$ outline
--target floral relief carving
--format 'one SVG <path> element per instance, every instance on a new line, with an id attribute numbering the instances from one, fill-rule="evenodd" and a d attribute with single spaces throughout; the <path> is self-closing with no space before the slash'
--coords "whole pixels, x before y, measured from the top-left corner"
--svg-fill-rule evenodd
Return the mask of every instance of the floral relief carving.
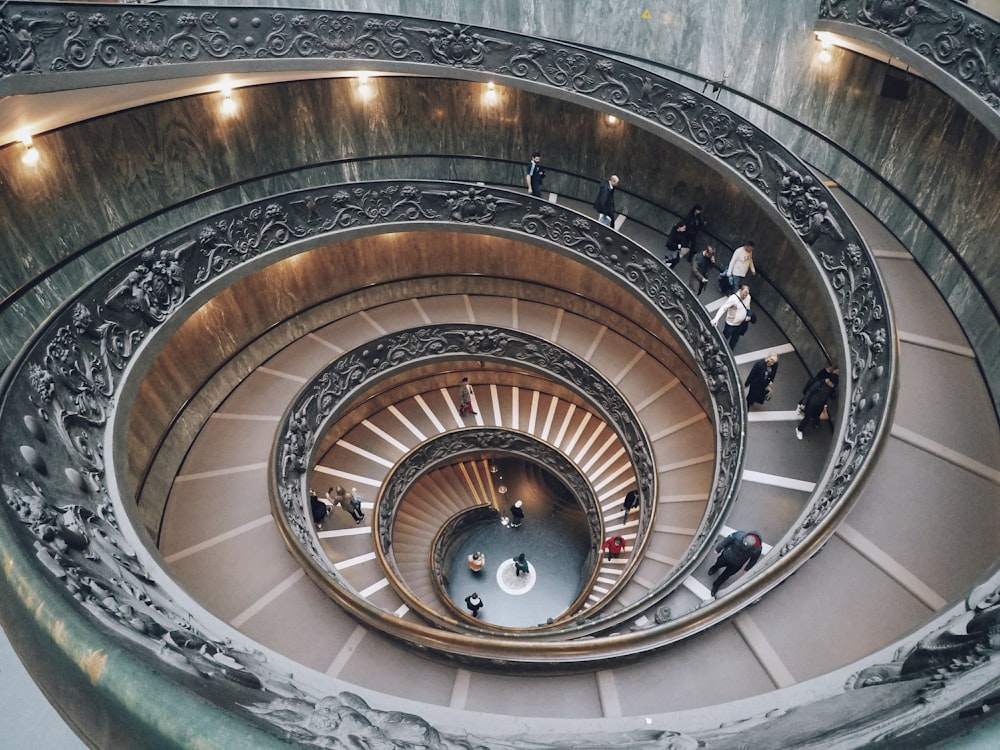
<path id="1" fill-rule="evenodd" d="M 305 238 L 345 228 L 417 220 L 469 222 L 525 232 L 582 254 L 646 293 L 688 345 L 714 397 L 721 448 L 713 520 L 721 513 L 741 460 L 742 413 L 733 366 L 710 327 L 689 302 L 683 284 L 620 237 L 578 216 L 495 190 L 483 196 L 446 184 L 432 194 L 422 185 L 324 188 L 229 212 L 172 238 L 169 250 L 148 248 L 126 275 L 104 283 L 96 301 L 82 301 L 50 328 L 28 359 L 18 385 L 36 423 L 49 426 L 68 457 L 56 456 L 53 444 L 18 440 L 6 444 L 31 448 L 33 477 L 15 453 L 2 473 L 4 496 L 35 540 L 39 560 L 98 617 L 156 649 L 180 668 L 250 686 L 281 683 L 281 676 L 191 624 L 154 585 L 122 540 L 115 511 L 104 495 L 103 433 L 122 369 L 151 330 L 168 318 L 197 287 L 253 258 Z M 683 87 L 593 54 L 468 27 L 423 26 L 379 17 L 314 12 L 261 14 L 246 8 L 193 12 L 189 9 L 111 10 L 85 16 L 57 4 L 11 3 L 0 4 L 0 80 L 22 74 L 41 75 L 93 69 L 274 57 L 381 58 L 497 72 L 562 88 L 650 120 L 727 164 L 774 204 L 820 261 L 849 330 L 852 390 L 845 416 L 848 424 L 831 477 L 782 552 L 788 552 L 837 505 L 861 470 L 885 418 L 892 348 L 881 289 L 870 258 L 825 188 L 809 180 L 807 168 L 746 123 Z M 962 25 L 956 14 L 937 36 L 921 41 L 923 33 L 944 24 L 919 13 L 938 4 L 901 1 L 888 5 L 900 12 L 865 20 L 945 66 L 951 66 L 994 107 L 1000 106 L 995 27 L 980 22 Z M 310 406 L 324 407 L 373 369 L 446 343 L 415 339 L 388 352 L 369 352 L 371 360 L 347 362 Z M 279 471 L 290 480 L 306 470 L 316 424 L 305 409 L 292 415 L 296 432 L 281 447 Z M 312 544 L 300 489 L 282 498 L 295 534 Z M 64 488 L 51 486 L 59 461 L 85 478 L 75 486 L 84 499 L 52 501 Z M 468 351 L 493 352 L 498 345 L 495 331 L 462 342 Z M 844 20 L 850 0 L 824 0 L 820 14 Z M 573 366 L 554 360 L 546 365 L 565 373 Z M 605 404 L 608 395 L 595 383 L 595 399 Z"/>
<path id="2" fill-rule="evenodd" d="M 822 0 L 819 17 L 857 25 L 885 35 L 917 52 L 973 91 L 995 110 L 1000 109 L 1000 22 L 950 0 Z"/>

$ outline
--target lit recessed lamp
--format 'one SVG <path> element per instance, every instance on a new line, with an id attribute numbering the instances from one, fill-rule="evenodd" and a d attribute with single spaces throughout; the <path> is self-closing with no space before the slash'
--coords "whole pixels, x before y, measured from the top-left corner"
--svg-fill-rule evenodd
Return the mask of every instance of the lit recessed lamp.
<path id="1" fill-rule="evenodd" d="M 28 135 L 23 135 L 20 140 L 25 147 L 25 151 L 22 155 L 22 163 L 26 165 L 33 165 L 37 164 L 40 158 L 40 154 L 33 144 L 32 136 Z"/>
<path id="2" fill-rule="evenodd" d="M 618 122 L 618 118 L 616 116 L 612 115 L 608 115 L 607 117 L 607 121 L 609 125 L 614 125 Z"/>
<path id="3" fill-rule="evenodd" d="M 232 97 L 232 87 L 227 83 L 221 87 L 220 92 L 223 97 L 222 108 L 222 112 L 227 115 L 234 114 L 237 108 L 236 103 Z"/>
<path id="4" fill-rule="evenodd" d="M 494 82 L 490 81 L 487 84 L 487 88 L 490 92 L 495 90 L 495 86 Z"/>
<path id="5" fill-rule="evenodd" d="M 369 76 L 365 75 L 360 75 L 358 78 L 358 89 L 360 96 L 364 99 L 370 98 L 372 94 L 372 90 L 369 84 Z"/>
<path id="6" fill-rule="evenodd" d="M 823 32 L 818 32 L 816 35 L 816 40 L 821 44 L 821 51 L 818 58 L 824 63 L 828 63 L 832 60 L 832 56 L 830 52 L 830 48 L 832 43 L 832 38 L 830 34 Z"/>

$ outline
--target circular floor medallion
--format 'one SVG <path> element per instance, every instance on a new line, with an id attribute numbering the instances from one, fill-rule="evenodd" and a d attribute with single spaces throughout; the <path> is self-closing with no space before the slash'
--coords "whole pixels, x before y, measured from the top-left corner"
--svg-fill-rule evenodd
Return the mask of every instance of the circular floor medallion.
<path id="1" fill-rule="evenodd" d="M 536 570 L 528 561 L 528 573 L 517 576 L 513 558 L 509 558 L 498 566 L 496 577 L 499 588 L 506 593 L 512 595 L 519 595 L 524 594 L 531 590 L 536 580 Z"/>

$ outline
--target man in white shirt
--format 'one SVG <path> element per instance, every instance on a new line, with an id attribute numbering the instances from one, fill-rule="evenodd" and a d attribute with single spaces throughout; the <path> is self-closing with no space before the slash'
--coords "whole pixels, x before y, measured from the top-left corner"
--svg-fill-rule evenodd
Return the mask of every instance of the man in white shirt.
<path id="1" fill-rule="evenodd" d="M 755 275 L 756 271 L 753 259 L 753 253 L 755 249 L 755 243 L 752 241 L 748 241 L 741 247 L 735 249 L 727 269 L 727 273 L 733 285 L 736 289 L 743 285 L 745 277 L 749 274 Z"/>
<path id="2" fill-rule="evenodd" d="M 740 337 L 746 330 L 747 324 L 753 319 L 750 310 L 751 299 L 748 285 L 743 285 L 723 303 L 712 320 L 712 325 L 716 325 L 725 314 L 725 323 L 723 334 L 729 344 L 730 348 L 734 349 L 736 344 Z"/>

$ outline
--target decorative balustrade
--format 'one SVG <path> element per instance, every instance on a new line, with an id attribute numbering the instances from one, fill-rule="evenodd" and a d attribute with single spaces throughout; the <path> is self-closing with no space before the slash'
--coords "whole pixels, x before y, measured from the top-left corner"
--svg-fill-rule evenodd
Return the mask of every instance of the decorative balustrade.
<path id="1" fill-rule="evenodd" d="M 869 0 L 821 0 L 817 29 L 876 43 L 949 91 L 972 111 L 986 127 L 1000 136 L 1000 60 L 996 53 L 1000 40 L 1000 22 L 954 0 L 922 0 L 918 2 L 873 2 Z"/>
<path id="2" fill-rule="evenodd" d="M 652 449 L 636 415 L 609 381 L 578 357 L 542 339 L 518 331 L 457 324 L 429 326 L 403 331 L 371 341 L 339 358 L 307 384 L 290 407 L 277 435 L 274 458 L 277 511 L 302 550 L 337 584 L 344 586 L 341 576 L 325 556 L 312 529 L 304 494 L 315 459 L 311 452 L 319 446 L 327 429 L 374 383 L 392 373 L 438 360 L 443 363 L 463 357 L 510 362 L 539 372 L 572 388 L 592 407 L 600 411 L 626 451 L 640 491 L 640 511 L 637 538 L 642 541 L 650 529 L 654 506 L 655 479 Z M 564 454 L 532 436 L 508 429 L 483 427 L 454 430 L 420 444 L 397 463 L 383 483 L 375 503 L 376 552 L 395 577 L 396 588 L 410 606 L 432 621 L 436 615 L 402 586 L 391 543 L 397 507 L 415 482 L 425 473 L 462 455 L 515 454 L 539 464 L 558 477 L 584 507 L 593 546 L 599 545 L 605 534 L 597 495 L 578 467 Z M 723 510 L 711 507 L 699 529 L 698 540 L 711 540 L 724 516 Z M 650 595 L 660 597 L 680 583 L 679 571 L 672 573 Z M 683 558 L 686 564 L 700 551 L 695 547 Z M 632 556 L 628 569 L 634 568 L 641 558 Z"/>
<path id="3" fill-rule="evenodd" d="M 0 528 L 7 592 L 29 579 L 63 617 L 62 633 L 81 633 L 80 622 L 113 634 L 99 663 L 104 682 L 125 679 L 125 668 L 106 655 L 145 652 L 161 674 L 191 685 L 196 677 L 220 717 L 236 715 L 260 730 L 259 742 L 287 731 L 291 705 L 309 713 L 332 707 L 365 721 L 379 714 L 355 696 L 325 697 L 305 679 L 291 688 L 287 667 L 272 664 L 247 641 L 215 635 L 216 624 L 170 584 L 153 554 L 135 547 L 122 492 L 103 451 L 128 366 L 167 320 L 186 311 L 193 296 L 210 293 L 231 269 L 342 229 L 380 231 L 388 226 L 460 223 L 486 227 L 578 254 L 652 303 L 691 353 L 712 395 L 719 434 L 714 504 L 717 513 L 727 508 L 742 462 L 743 407 L 734 366 L 701 308 L 672 274 L 630 242 L 571 212 L 503 191 L 449 184 L 402 183 L 331 188 L 329 204 L 290 205 L 291 195 L 223 213 L 142 249 L 68 303 L 3 375 L 0 438 L 6 457 L 0 464 L 6 521 Z M 882 436 L 889 412 L 895 358 L 888 307 L 878 273 L 864 244 L 830 193 L 799 159 L 747 122 L 705 97 L 640 69 L 567 45 L 493 30 L 363 14 L 302 10 L 291 14 L 249 8 L 133 7 L 9 2 L 0 9 L 0 33 L 8 40 L 0 55 L 0 95 L 19 93 L 28 75 L 35 91 L 122 80 L 148 66 L 290 60 L 472 79 L 501 78 L 508 84 L 589 102 L 689 147 L 742 182 L 744 190 L 779 216 L 815 262 L 840 310 L 847 363 L 841 385 L 846 401 L 835 456 L 799 520 L 780 545 L 784 560 L 766 561 L 751 578 L 769 588 L 824 541 Z M 545 662 L 557 648 L 568 658 L 590 659 L 593 640 L 566 644 L 520 643 L 521 652 Z M 666 627 L 619 638 L 620 653 L 662 644 Z M 439 736 L 443 748 L 456 741 L 414 716 L 395 723 L 398 733 L 413 728 Z M 481 639 L 453 634 L 456 655 L 477 653 Z M 666 623 L 680 633 L 701 630 L 710 618 L 699 616 L 700 622 Z M 36 611 L 37 628 L 56 627 L 45 611 Z M 951 624 L 943 619 L 926 630 L 940 634 Z M 723 614 L 725 602 L 716 602 L 711 613 Z"/>
<path id="4" fill-rule="evenodd" d="M 236 62 L 324 61 L 324 66 L 430 74 L 458 79 L 501 80 L 507 85 L 564 96 L 612 112 L 693 149 L 715 165 L 729 169 L 749 195 L 770 208 L 814 259 L 835 297 L 843 319 L 844 350 L 849 358 L 840 386 L 848 394 L 838 457 L 820 483 L 819 494 L 779 549 L 786 555 L 840 503 L 882 434 L 890 398 L 894 350 L 889 309 L 879 275 L 864 242 L 830 192 L 802 161 L 773 139 L 711 99 L 643 69 L 571 45 L 490 29 L 374 14 L 303 9 L 290 13 L 256 8 L 187 6 L 146 8 L 12 2 L 0 9 L 0 25 L 11 36 L 28 21 L 41 31 L 22 43 L 19 58 L 0 62 L 0 94 L 14 88 L 18 73 L 38 73 L 33 90 L 71 88 L 95 71 L 122 78 L 134 67 Z M 447 214 L 458 221 L 486 225 L 507 212 L 508 204 L 488 204 L 474 188 L 448 196 Z M 346 190 L 335 195 L 334 211 L 324 214 L 324 221 L 361 222 L 366 211 L 387 210 L 391 204 L 406 205 L 405 196 L 353 196 Z M 256 248 L 222 236 L 219 253 L 211 262 L 221 270 Z M 540 233 L 562 231 L 540 208 L 527 230 Z M 285 231 L 278 216 L 254 216 L 251 228 Z M 719 429 L 727 433 L 739 425 L 728 413 L 718 413 Z M 719 369 L 698 361 L 705 372 Z"/>

